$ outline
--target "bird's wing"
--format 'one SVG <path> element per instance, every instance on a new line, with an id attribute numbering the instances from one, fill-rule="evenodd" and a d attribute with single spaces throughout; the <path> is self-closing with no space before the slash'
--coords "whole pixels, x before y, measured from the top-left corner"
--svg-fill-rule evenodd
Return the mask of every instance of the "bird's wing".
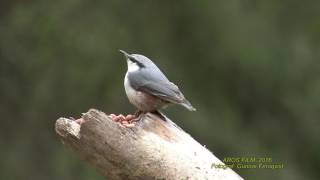
<path id="1" fill-rule="evenodd" d="M 139 90 L 143 91 L 158 97 L 164 100 L 174 103 L 179 103 L 183 102 L 185 98 L 184 96 L 179 89 L 174 83 L 168 81 L 168 82 L 161 81 L 159 82 L 147 82 L 138 89 Z"/>
<path id="2" fill-rule="evenodd" d="M 129 79 L 130 84 L 134 89 L 151 94 L 160 98 L 167 101 L 174 103 L 181 103 L 183 102 L 185 98 L 176 85 L 168 80 L 163 74 L 155 76 L 154 76 L 152 72 L 148 72 L 140 71 L 139 72 L 135 72 L 129 73 L 128 77 Z"/>

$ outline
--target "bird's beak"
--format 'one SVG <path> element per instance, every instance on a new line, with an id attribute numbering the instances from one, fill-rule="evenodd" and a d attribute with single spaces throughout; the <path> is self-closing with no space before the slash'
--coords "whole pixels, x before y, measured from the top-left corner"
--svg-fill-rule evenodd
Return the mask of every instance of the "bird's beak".
<path id="1" fill-rule="evenodd" d="M 125 51 L 120 49 L 119 51 L 125 55 L 127 59 L 128 58 L 129 58 L 130 55 L 126 52 Z"/>

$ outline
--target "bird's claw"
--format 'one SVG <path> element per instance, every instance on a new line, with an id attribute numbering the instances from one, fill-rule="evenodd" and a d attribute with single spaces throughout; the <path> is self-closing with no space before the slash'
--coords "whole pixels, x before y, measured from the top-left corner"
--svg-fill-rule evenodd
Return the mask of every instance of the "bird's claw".
<path id="1" fill-rule="evenodd" d="M 126 127 L 134 127 L 137 121 L 138 121 L 136 116 L 134 115 L 128 114 L 130 115 L 125 116 L 121 114 L 120 115 L 110 114 L 109 116 L 113 121 L 118 122 L 119 122 L 121 126 Z"/>
<path id="2" fill-rule="evenodd" d="M 121 122 L 126 120 L 126 117 L 124 115 L 120 114 L 121 115 L 110 114 L 109 117 L 111 117 L 112 120 L 116 122 Z"/>

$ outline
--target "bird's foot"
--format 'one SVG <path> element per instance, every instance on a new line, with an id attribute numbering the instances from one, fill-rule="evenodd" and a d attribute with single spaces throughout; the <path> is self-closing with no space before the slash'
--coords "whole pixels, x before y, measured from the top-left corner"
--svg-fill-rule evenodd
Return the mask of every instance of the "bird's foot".
<path id="1" fill-rule="evenodd" d="M 125 116 L 121 114 L 117 115 L 113 114 L 110 114 L 109 116 L 113 121 L 118 122 L 125 121 L 126 119 L 126 117 Z"/>
<path id="2" fill-rule="evenodd" d="M 135 120 L 138 119 L 136 115 L 132 115 L 130 114 L 126 116 L 125 116 L 121 114 L 120 115 L 110 114 L 109 116 L 113 121 L 118 122 L 123 126 L 126 127 L 134 127 L 136 123 L 139 120 Z"/>

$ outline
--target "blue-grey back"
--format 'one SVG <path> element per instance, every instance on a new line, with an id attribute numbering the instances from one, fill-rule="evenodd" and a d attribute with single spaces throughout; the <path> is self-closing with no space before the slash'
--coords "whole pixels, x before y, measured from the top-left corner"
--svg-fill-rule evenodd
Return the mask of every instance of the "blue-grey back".
<path id="1" fill-rule="evenodd" d="M 129 82 L 132 87 L 133 88 L 139 91 L 145 92 L 151 94 L 169 102 L 178 103 L 179 103 L 183 102 L 185 98 L 176 85 L 168 80 L 162 72 L 158 69 L 143 69 L 133 72 L 128 72 L 128 76 Z"/>
<path id="2" fill-rule="evenodd" d="M 138 78 L 142 80 L 159 81 L 169 81 L 162 71 L 148 58 L 142 55 L 138 54 L 132 54 L 133 57 L 145 65 L 145 67 L 136 72 L 132 72 L 134 75 L 133 79 L 134 77 Z"/>

